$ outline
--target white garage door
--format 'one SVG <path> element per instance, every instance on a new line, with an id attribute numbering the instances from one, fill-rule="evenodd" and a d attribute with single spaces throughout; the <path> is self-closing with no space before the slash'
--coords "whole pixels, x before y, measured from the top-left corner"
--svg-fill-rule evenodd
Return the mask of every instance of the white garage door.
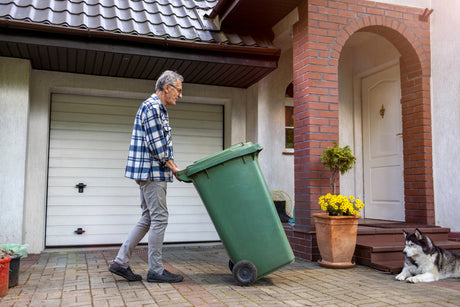
<path id="1" fill-rule="evenodd" d="M 46 240 L 46 246 L 93 245 L 122 243 L 140 216 L 139 191 L 137 184 L 132 180 L 123 177 L 134 118 L 138 108 L 142 100 L 58 94 L 53 94 L 51 108 Z M 223 149 L 223 106 L 181 102 L 168 109 L 172 128 L 176 163 L 183 168 L 199 159 Z M 170 214 L 169 223 L 165 237 L 165 242 L 211 241 L 220 239 L 203 205 L 192 184 L 176 182 L 168 185 L 167 201 Z M 81 182 L 85 186 L 80 193 L 77 187 Z"/>

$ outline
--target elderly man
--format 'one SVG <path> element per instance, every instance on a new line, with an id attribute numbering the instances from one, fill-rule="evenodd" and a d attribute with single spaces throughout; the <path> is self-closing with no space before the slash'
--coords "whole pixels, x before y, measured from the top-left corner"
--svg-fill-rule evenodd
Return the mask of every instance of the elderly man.
<path id="1" fill-rule="evenodd" d="M 164 71 L 156 82 L 156 92 L 143 102 L 136 115 L 132 135 L 125 176 L 134 180 L 139 184 L 142 215 L 126 240 L 122 245 L 116 258 L 109 267 L 109 271 L 125 278 L 129 281 L 139 281 L 143 278 L 131 270 L 129 263 L 134 249 L 143 237 L 148 233 L 148 256 L 149 270 L 147 276 L 147 282 L 164 282 L 168 283 L 179 282 L 183 280 L 183 276 L 170 273 L 164 269 L 162 261 L 162 249 L 165 229 L 168 223 L 168 213 L 166 199 L 167 182 L 173 182 L 173 176 L 180 170 L 174 162 L 171 129 L 168 116 L 167 107 L 175 105 L 178 99 L 182 97 L 182 85 L 183 77 L 175 72 L 171 71 Z"/>

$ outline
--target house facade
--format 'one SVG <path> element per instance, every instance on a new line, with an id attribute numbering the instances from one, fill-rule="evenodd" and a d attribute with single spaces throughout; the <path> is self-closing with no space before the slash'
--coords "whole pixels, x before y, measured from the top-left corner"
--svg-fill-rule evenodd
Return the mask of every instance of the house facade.
<path id="1" fill-rule="evenodd" d="M 460 4 L 425 0 L 375 1 L 347 0 L 271 1 L 268 12 L 254 13 L 258 1 L 241 1 L 236 7 L 233 1 L 179 1 L 171 6 L 159 6 L 163 11 L 172 10 L 181 21 L 173 27 L 165 18 L 163 24 L 179 30 L 180 35 L 166 37 L 136 28 L 136 39 L 123 25 L 128 7 L 118 7 L 120 20 L 113 33 L 108 30 L 112 18 L 107 12 L 115 7 L 107 1 L 97 2 L 104 13 L 105 31 L 91 25 L 97 4 L 87 0 L 85 35 L 77 24 L 52 22 L 53 32 L 48 28 L 53 16 L 82 16 L 71 10 L 54 7 L 45 18 L 31 22 L 27 17 L 2 13 L 0 70 L 1 100 L 1 211 L 0 224 L 9 226 L 0 235 L 0 242 L 29 244 L 29 253 L 39 252 L 48 246 L 120 244 L 137 214 L 136 186 L 122 176 L 133 115 L 141 101 L 151 94 L 154 80 L 161 69 L 176 69 L 185 76 L 183 101 L 171 114 L 178 163 L 183 167 L 202 157 L 239 142 L 251 141 L 261 144 L 260 164 L 270 190 L 281 191 L 290 198 L 296 223 L 286 224 L 285 228 L 296 255 L 305 259 L 315 259 L 313 214 L 319 210 L 318 197 L 328 192 L 328 173 L 318 160 L 322 150 L 335 142 L 351 147 L 357 158 L 356 167 L 340 179 L 340 192 L 362 198 L 366 204 L 363 214 L 365 218 L 437 225 L 451 228 L 453 240 L 460 231 L 457 221 L 455 187 L 460 185 L 456 172 L 460 167 L 456 154 L 460 151 L 460 62 L 455 56 L 460 50 L 460 39 L 448 35 L 460 27 L 454 13 Z M 212 224 L 192 187 L 184 183 L 173 183 L 169 195 L 171 221 L 166 240 L 170 242 L 212 241 L 218 239 Z M 293 106 L 294 149 L 286 148 L 286 112 Z M 196 12 L 196 26 L 185 25 L 185 15 Z M 258 14 L 269 16 L 271 11 L 279 12 L 271 24 L 266 24 Z M 15 9 L 24 12 L 47 10 L 31 5 Z M 136 4 L 131 5 L 131 14 L 147 11 Z M 146 7 L 158 6 L 162 1 L 144 1 Z M 195 27 L 198 34 L 190 37 L 188 30 Z M 152 12 L 150 23 L 160 16 Z M 286 93 L 292 83 L 293 95 Z M 4 5 L 0 12 L 12 9 Z"/>
<path id="2" fill-rule="evenodd" d="M 448 227 L 453 231 L 452 238 L 457 237 L 459 227 L 451 207 L 443 200 L 450 192 L 447 181 L 459 183 L 455 176 L 448 176 L 452 169 L 459 169 L 455 159 L 447 158 L 444 153 L 457 151 L 458 129 L 458 78 L 455 73 L 445 77 L 446 69 L 458 66 L 449 50 L 441 47 L 449 28 L 460 28 L 448 10 L 455 10 L 454 5 L 430 1 L 308 1 L 298 5 L 299 21 L 293 26 L 293 49 L 295 120 L 295 170 L 296 224 L 289 233 L 294 238 L 296 252 L 304 258 L 315 259 L 312 214 L 318 209 L 317 198 L 329 191 L 328 174 L 320 164 L 319 157 L 323 149 L 335 143 L 351 146 L 357 158 L 357 163 L 352 173 L 342 177 L 340 187 L 343 194 L 357 196 L 365 201 L 364 217 L 369 218 Z M 438 115 L 447 109 L 456 114 L 449 123 Z M 456 149 L 444 147 L 444 137 Z M 451 90 L 446 90 L 446 79 Z"/>

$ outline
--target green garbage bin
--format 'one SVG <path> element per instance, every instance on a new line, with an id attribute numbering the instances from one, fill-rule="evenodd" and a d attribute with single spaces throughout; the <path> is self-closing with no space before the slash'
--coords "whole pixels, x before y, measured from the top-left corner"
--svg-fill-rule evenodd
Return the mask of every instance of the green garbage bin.
<path id="1" fill-rule="evenodd" d="M 258 162 L 258 155 L 263 146 L 249 142 L 236 144 L 225 150 L 195 162 L 177 174 L 182 181 L 193 183 L 205 206 L 223 243 L 230 258 L 229 266 L 232 271 L 234 279 L 241 285 L 250 285 L 256 280 L 265 276 L 294 261 L 294 256 L 278 215 Z"/>

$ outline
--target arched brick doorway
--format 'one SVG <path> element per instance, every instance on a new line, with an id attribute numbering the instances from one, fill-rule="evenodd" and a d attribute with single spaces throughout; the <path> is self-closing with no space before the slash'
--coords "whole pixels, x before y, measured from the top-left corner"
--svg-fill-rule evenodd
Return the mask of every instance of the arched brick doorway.
<path id="1" fill-rule="evenodd" d="M 338 117 L 338 69 L 340 53 L 348 38 L 354 33 L 361 31 L 371 32 L 382 36 L 394 45 L 400 53 L 401 79 L 401 95 L 403 131 L 405 218 L 407 222 L 434 224 L 431 129 L 430 90 L 430 32 L 429 23 L 419 20 L 424 10 L 360 0 L 359 4 L 351 4 L 344 0 L 311 0 L 299 6 L 299 22 L 295 25 L 293 34 L 294 58 L 295 180 L 295 226 L 286 230 L 297 256 L 307 259 L 313 259 L 315 246 L 311 232 L 314 228 L 312 214 L 320 209 L 317 204 L 319 196 L 329 192 L 328 178 L 329 174 L 320 163 L 319 157 L 323 149 L 338 140 L 339 130 Z"/>

